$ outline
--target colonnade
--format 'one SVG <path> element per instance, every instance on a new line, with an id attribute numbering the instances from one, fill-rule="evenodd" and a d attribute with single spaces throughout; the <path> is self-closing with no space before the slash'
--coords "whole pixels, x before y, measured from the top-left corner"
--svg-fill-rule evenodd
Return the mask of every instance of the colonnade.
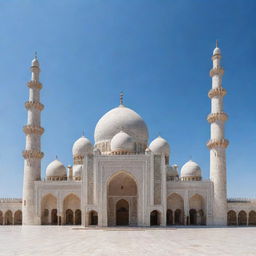
<path id="1" fill-rule="evenodd" d="M 243 210 L 237 211 L 233 210 L 229 210 L 227 214 L 227 221 L 228 225 L 236 225 L 243 226 L 256 225 L 256 211 L 252 210 L 248 211 Z"/>
<path id="2" fill-rule="evenodd" d="M 2 211 L 0 211 L 0 225 L 21 225 L 22 223 L 22 212 L 21 210 L 11 211 L 13 210 L 8 210 L 4 212 Z"/>

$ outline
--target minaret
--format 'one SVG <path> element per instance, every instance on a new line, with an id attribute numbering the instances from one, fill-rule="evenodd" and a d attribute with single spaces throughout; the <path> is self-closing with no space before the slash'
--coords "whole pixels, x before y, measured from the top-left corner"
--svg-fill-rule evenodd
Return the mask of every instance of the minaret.
<path id="1" fill-rule="evenodd" d="M 40 119 L 41 112 L 44 107 L 40 102 L 40 92 L 42 85 L 39 81 L 39 77 L 40 69 L 38 60 L 36 54 L 35 57 L 32 61 L 31 70 L 32 74 L 31 79 L 27 84 L 29 88 L 29 100 L 25 102 L 25 106 L 28 112 L 27 125 L 23 126 L 23 130 L 26 135 L 26 144 L 24 152 L 23 150 L 24 164 L 24 169 L 23 192 L 23 204 L 22 208 L 23 216 L 23 224 L 26 225 L 40 224 L 40 218 L 36 216 L 34 181 L 41 180 L 41 160 L 44 154 L 41 151 L 41 136 L 45 130 L 40 126 Z"/>
<path id="2" fill-rule="evenodd" d="M 223 108 L 223 98 L 226 94 L 226 90 L 222 86 L 222 79 L 224 71 L 220 64 L 221 56 L 221 52 L 218 46 L 218 42 L 216 42 L 216 48 L 214 49 L 212 59 L 213 63 L 213 67 L 210 71 L 210 75 L 212 78 L 212 88 L 209 92 L 208 95 L 211 100 L 211 113 L 209 114 L 207 119 L 211 126 L 211 137 L 207 145 L 210 151 L 210 178 L 213 183 L 214 187 L 213 215 L 213 225 L 227 225 L 227 199 L 226 176 L 226 149 L 228 145 L 228 140 L 225 139 L 224 130 L 224 124 L 228 117 L 226 113 L 224 113 Z"/>

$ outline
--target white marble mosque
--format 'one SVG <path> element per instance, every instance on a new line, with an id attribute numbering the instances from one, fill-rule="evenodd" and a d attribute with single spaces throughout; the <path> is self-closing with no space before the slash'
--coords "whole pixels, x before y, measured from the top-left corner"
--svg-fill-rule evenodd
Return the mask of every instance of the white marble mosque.
<path id="1" fill-rule="evenodd" d="M 95 127 L 94 138 L 94 144 L 87 138 L 83 136 L 75 142 L 72 149 L 74 165 L 66 167 L 56 158 L 45 170 L 41 170 L 41 160 L 44 155 L 41 149 L 41 136 L 44 132 L 39 119 L 44 106 L 40 101 L 40 92 L 42 85 L 39 78 L 40 70 L 38 58 L 33 59 L 31 67 L 32 77 L 28 83 L 29 93 L 29 99 L 25 104 L 28 114 L 27 124 L 23 129 L 26 136 L 26 146 L 23 152 L 24 166 L 23 199 L 0 198 L 0 225 L 81 225 L 86 226 L 95 225 L 100 227 L 115 226 L 135 226 L 200 225 L 256 225 L 256 199 L 227 199 L 226 168 L 226 149 L 229 143 L 224 134 L 224 125 L 228 118 L 223 109 L 223 102 L 226 91 L 222 86 L 222 79 L 224 71 L 220 64 L 221 58 L 221 52 L 217 44 L 212 56 L 213 66 L 209 73 L 212 78 L 212 87 L 208 94 L 211 101 L 211 112 L 207 118 L 210 125 L 210 139 L 207 144 L 210 154 L 210 179 L 203 179 L 199 164 L 191 160 L 185 163 L 179 173 L 178 166 L 172 163 L 169 143 L 163 138 L 159 136 L 149 143 L 147 126 L 142 117 L 133 110 L 124 105 L 122 93 L 120 97 L 120 105 L 104 114 Z"/>

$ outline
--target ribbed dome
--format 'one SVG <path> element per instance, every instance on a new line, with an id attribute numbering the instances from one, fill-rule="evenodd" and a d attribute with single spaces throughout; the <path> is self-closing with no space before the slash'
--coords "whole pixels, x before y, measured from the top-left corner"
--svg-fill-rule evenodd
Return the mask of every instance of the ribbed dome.
<path id="1" fill-rule="evenodd" d="M 149 149 L 155 154 L 164 154 L 165 156 L 169 156 L 170 152 L 170 147 L 167 141 L 160 136 L 157 137 L 157 138 L 153 140 L 149 146 Z"/>
<path id="2" fill-rule="evenodd" d="M 94 135 L 95 143 L 96 144 L 103 142 L 109 141 L 122 129 L 134 139 L 134 142 L 139 142 L 147 145 L 148 137 L 148 132 L 147 127 L 145 123 L 141 117 L 134 111 L 122 105 L 119 106 L 113 109 L 106 113 L 98 122 L 96 126 Z"/>
<path id="3" fill-rule="evenodd" d="M 74 165 L 73 168 L 73 176 L 76 177 L 81 177 L 82 171 L 82 165 Z"/>
<path id="4" fill-rule="evenodd" d="M 183 166 L 181 170 L 181 177 L 201 177 L 201 169 L 199 165 L 195 162 L 191 160 L 189 161 L 183 165 Z"/>
<path id="5" fill-rule="evenodd" d="M 220 48 L 216 47 L 213 52 L 213 55 L 221 54 L 221 52 Z"/>
<path id="6" fill-rule="evenodd" d="M 75 141 L 75 142 L 72 149 L 73 156 L 80 156 L 84 157 L 87 154 L 89 154 L 93 152 L 93 147 L 89 139 L 88 139 L 83 136 L 82 137 Z"/>
<path id="7" fill-rule="evenodd" d="M 58 160 L 57 159 L 53 161 L 47 166 L 46 170 L 46 174 L 47 178 L 53 178 L 60 177 L 58 178 L 66 177 L 66 169 L 64 165 Z"/>
<path id="8" fill-rule="evenodd" d="M 121 131 L 118 133 L 112 138 L 111 143 L 111 151 L 113 151 L 118 152 L 116 151 L 125 152 L 133 152 L 134 150 L 134 143 L 132 137 L 123 131 Z"/>

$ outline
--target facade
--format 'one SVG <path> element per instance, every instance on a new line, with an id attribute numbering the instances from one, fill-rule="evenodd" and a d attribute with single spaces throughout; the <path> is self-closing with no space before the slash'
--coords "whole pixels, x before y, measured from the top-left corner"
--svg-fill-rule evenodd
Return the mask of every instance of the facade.
<path id="1" fill-rule="evenodd" d="M 206 180 L 202 178 L 200 166 L 195 162 L 191 160 L 184 164 L 179 174 L 177 165 L 171 163 L 170 147 L 167 141 L 159 136 L 149 144 L 147 126 L 141 116 L 123 104 L 123 95 L 120 95 L 120 105 L 106 113 L 97 123 L 94 135 L 94 146 L 84 135 L 75 142 L 72 149 L 73 157 L 73 166 L 65 167 L 57 158 L 46 167 L 46 177 L 41 179 L 41 160 L 44 155 L 41 150 L 40 139 L 44 131 L 40 123 L 40 114 L 44 107 L 40 102 L 40 92 L 42 85 L 39 80 L 40 68 L 37 56 L 32 62 L 31 70 L 32 76 L 28 83 L 29 91 L 29 99 L 25 104 L 28 114 L 27 124 L 23 129 L 26 136 L 26 146 L 23 152 L 24 166 L 23 199 L 0 199 L 0 224 L 47 225 L 81 225 L 85 226 L 96 225 L 101 227 L 121 225 L 137 226 L 198 225 L 256 225 L 256 200 L 242 199 L 227 199 L 226 174 L 226 156 L 225 152 L 228 145 L 224 132 L 224 125 L 228 117 L 223 108 L 223 102 L 226 91 L 222 86 L 222 79 L 224 71 L 220 64 L 221 58 L 221 52 L 217 45 L 212 55 L 213 67 L 210 72 L 212 79 L 212 87 L 208 95 L 211 101 L 211 112 L 207 118 L 211 128 L 210 139 L 207 144 L 210 152 L 210 179 Z"/>

